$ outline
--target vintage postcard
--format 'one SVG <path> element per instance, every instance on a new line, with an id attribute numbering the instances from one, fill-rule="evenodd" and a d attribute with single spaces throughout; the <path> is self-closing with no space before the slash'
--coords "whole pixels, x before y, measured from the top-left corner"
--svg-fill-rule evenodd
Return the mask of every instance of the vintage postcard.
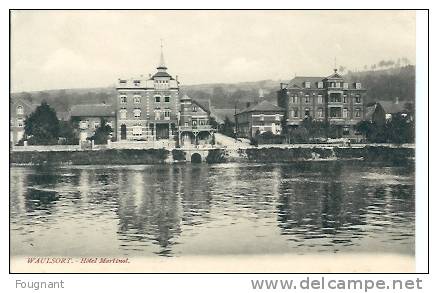
<path id="1" fill-rule="evenodd" d="M 416 106 L 419 99 L 426 101 L 428 96 L 416 97 L 416 11 L 298 10 L 11 10 L 10 15 L 10 201 L 10 272 L 15 273 L 203 273 L 332 272 L 416 272 L 416 200 L 428 194 L 416 194 Z"/>

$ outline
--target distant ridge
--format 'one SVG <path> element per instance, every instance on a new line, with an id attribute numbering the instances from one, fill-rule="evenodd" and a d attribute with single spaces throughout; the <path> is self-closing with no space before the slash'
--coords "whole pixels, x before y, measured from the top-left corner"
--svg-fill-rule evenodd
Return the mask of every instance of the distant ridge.
<path id="1" fill-rule="evenodd" d="M 234 108 L 241 109 L 245 108 L 247 102 L 253 103 L 259 100 L 259 90 L 263 89 L 263 99 L 276 103 L 277 96 L 276 92 L 280 87 L 280 83 L 288 83 L 293 76 L 288 80 L 265 80 L 250 82 L 226 83 L 214 83 L 191 85 L 182 85 L 181 90 L 182 94 L 187 94 L 191 97 L 202 102 L 206 102 L 210 101 L 211 105 L 219 109 L 227 109 Z M 415 65 L 408 65 L 403 67 L 370 71 L 350 72 L 343 74 L 346 79 L 353 80 L 360 80 L 364 87 L 368 89 L 368 101 L 383 100 L 393 100 L 396 96 L 401 101 L 415 102 Z M 61 89 L 57 89 L 40 91 L 11 93 L 11 98 L 20 97 L 25 99 L 32 103 L 41 103 L 44 99 L 58 111 L 62 112 L 70 110 L 71 106 L 79 104 L 98 104 L 102 103 L 111 104 L 115 102 L 116 92 L 114 87 L 108 85 L 108 87 Z"/>

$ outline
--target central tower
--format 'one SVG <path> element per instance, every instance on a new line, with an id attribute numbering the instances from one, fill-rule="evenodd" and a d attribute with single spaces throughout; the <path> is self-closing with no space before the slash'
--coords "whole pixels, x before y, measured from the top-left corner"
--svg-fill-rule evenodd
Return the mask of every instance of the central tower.
<path id="1" fill-rule="evenodd" d="M 160 58 L 157 68 L 157 72 L 153 75 L 149 74 L 148 78 L 141 76 L 139 78 L 119 79 L 117 87 L 118 99 L 117 105 L 118 133 L 118 140 L 138 140 L 143 141 L 172 140 L 176 137 L 179 115 L 179 82 L 168 73 L 164 58 L 163 46 L 161 43 L 160 50 Z"/>

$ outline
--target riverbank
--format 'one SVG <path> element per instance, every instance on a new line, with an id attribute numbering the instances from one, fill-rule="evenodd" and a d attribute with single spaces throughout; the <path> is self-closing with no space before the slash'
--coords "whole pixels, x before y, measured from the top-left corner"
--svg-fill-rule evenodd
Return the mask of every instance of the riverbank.
<path id="1" fill-rule="evenodd" d="M 283 146 L 255 147 L 231 149 L 221 148 L 165 149 L 118 149 L 59 151 L 11 151 L 10 156 L 10 163 L 14 165 L 43 165 L 47 164 L 76 165 L 120 165 L 143 164 L 159 164 L 193 162 L 198 162 L 202 161 L 210 164 L 215 163 L 241 162 L 276 163 L 285 163 L 312 160 L 349 160 L 353 159 L 371 161 L 390 161 L 394 162 L 407 160 L 415 157 L 415 148 L 403 146 L 364 145 L 360 146 L 315 146 L 311 145 L 301 146 Z"/>

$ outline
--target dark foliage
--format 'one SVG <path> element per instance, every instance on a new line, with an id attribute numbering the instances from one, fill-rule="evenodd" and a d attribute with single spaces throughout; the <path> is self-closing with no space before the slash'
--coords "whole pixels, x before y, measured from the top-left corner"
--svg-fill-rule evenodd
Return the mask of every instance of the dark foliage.
<path id="1" fill-rule="evenodd" d="M 60 133 L 60 124 L 56 114 L 55 110 L 49 106 L 46 102 L 42 102 L 36 109 L 25 121 L 25 137 L 27 138 L 30 145 L 48 145 L 57 144 Z"/>

